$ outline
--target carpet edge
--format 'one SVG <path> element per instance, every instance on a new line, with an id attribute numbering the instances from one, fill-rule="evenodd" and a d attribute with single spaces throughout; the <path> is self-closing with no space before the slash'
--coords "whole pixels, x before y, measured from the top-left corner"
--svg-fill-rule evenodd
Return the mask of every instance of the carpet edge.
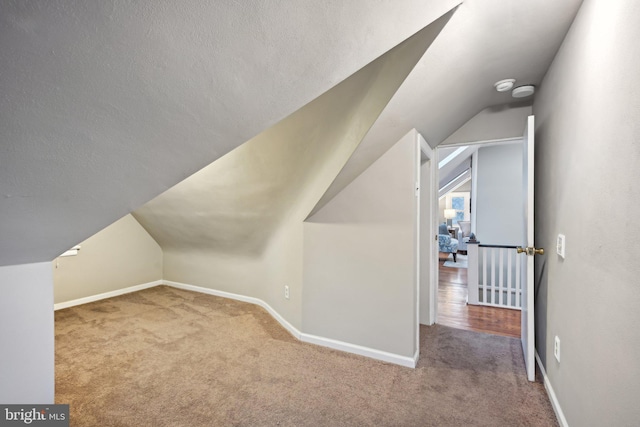
<path id="1" fill-rule="evenodd" d="M 122 295 L 154 287 L 163 284 L 163 280 L 154 281 L 132 286 L 91 296 L 85 297 L 54 304 L 54 311 L 80 305 L 89 303 Z"/>
<path id="2" fill-rule="evenodd" d="M 262 300 L 257 298 L 198 286 L 179 282 L 164 280 L 164 284 L 175 288 L 207 294 L 220 297 L 232 299 L 257 305 L 262 307 L 294 337 L 300 341 L 370 358 L 410 368 L 415 368 L 419 354 L 419 349 L 413 357 L 404 356 L 355 344 L 309 334 L 302 332 L 292 325 L 267 303 Z"/>
<path id="3" fill-rule="evenodd" d="M 410 368 L 415 368 L 419 357 L 419 349 L 412 357 L 405 356 L 355 344 L 301 332 L 264 301 L 257 298 L 198 286 L 184 283 L 166 280 L 158 280 L 91 296 L 54 304 L 54 311 L 89 303 L 143 290 L 162 285 L 166 285 L 171 287 L 240 301 L 257 305 L 263 308 L 283 327 L 295 338 L 300 341 L 332 349 Z"/>

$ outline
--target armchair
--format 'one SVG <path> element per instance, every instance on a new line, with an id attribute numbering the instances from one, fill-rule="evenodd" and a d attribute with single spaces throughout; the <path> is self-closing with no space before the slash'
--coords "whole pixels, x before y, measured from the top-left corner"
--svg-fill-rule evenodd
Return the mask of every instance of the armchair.
<path id="1" fill-rule="evenodd" d="M 442 223 L 439 227 L 438 234 L 439 252 L 448 253 L 453 253 L 454 262 L 457 262 L 456 257 L 457 257 L 458 245 L 459 244 L 457 239 L 452 238 L 448 231 L 447 225 Z"/>

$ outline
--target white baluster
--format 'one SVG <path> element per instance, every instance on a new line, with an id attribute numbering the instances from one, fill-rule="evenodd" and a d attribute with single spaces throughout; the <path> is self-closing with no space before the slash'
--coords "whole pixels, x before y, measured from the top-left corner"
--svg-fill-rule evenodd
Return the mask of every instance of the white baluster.
<path id="1" fill-rule="evenodd" d="M 472 304 L 477 305 L 479 296 L 479 249 L 478 244 L 469 243 L 467 247 L 468 261 L 468 304 Z"/>
<path id="2" fill-rule="evenodd" d="M 496 279 L 496 273 L 495 248 L 491 248 L 491 303 L 495 305 L 496 297 L 495 299 Z"/>
<path id="3" fill-rule="evenodd" d="M 499 297 L 498 302 L 499 300 L 499 305 L 502 306 L 503 304 L 504 280 L 504 274 L 503 270 L 504 266 L 504 249 L 500 247 L 499 252 Z"/>
<path id="4" fill-rule="evenodd" d="M 487 289 L 488 285 L 487 274 L 487 269 L 488 249 L 486 248 L 482 248 L 483 262 L 483 298 L 482 302 L 487 305 Z"/>
<path id="5" fill-rule="evenodd" d="M 516 283 L 516 290 L 515 288 L 516 296 L 516 307 L 521 309 L 521 275 L 520 273 L 522 256 L 516 255 L 516 271 L 515 275 Z"/>
<path id="6" fill-rule="evenodd" d="M 513 305 L 512 294 L 512 254 L 513 250 L 507 250 L 507 300 L 506 304 L 509 308 Z"/>

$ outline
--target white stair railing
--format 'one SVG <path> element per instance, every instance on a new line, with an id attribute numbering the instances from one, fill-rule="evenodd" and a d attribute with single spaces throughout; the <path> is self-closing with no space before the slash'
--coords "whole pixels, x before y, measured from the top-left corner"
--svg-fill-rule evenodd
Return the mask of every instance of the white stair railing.
<path id="1" fill-rule="evenodd" d="M 521 309 L 521 282 L 520 273 L 522 257 L 518 255 L 515 246 L 495 245 L 486 245 L 470 242 L 467 247 L 468 251 L 468 304 L 481 305 L 515 309 Z"/>

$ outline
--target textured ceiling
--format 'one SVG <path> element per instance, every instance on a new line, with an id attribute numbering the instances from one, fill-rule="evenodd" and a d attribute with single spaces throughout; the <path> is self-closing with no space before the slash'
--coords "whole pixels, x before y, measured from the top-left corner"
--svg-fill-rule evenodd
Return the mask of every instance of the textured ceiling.
<path id="1" fill-rule="evenodd" d="M 459 6 L 455 14 L 398 91 L 318 205 L 315 212 L 364 170 L 412 128 L 416 128 L 433 148 L 437 146 L 474 116 L 489 107 L 514 103 L 510 93 L 498 93 L 493 86 L 495 82 L 507 78 L 516 78 L 516 85 L 540 83 L 560 45 L 581 4 L 581 0 L 467 0 Z M 523 123 L 495 123 L 495 134 L 502 135 L 515 127 L 520 128 L 514 136 L 521 136 L 524 127 Z M 485 131 L 479 138 L 486 139 L 504 137 Z M 501 114 L 505 120 L 515 120 L 519 116 L 512 114 Z M 520 108 L 521 103 L 512 106 Z"/>
<path id="2" fill-rule="evenodd" d="M 246 1 L 160 0 L 82 2 L 74 0 L 6 0 L 0 6 L 0 265 L 50 260 L 303 107 L 458 4 L 459 0 L 297 0 Z M 581 0 L 466 0 L 379 117 L 319 205 L 330 199 L 409 130 L 416 127 L 434 147 L 484 108 L 509 103 L 509 94 L 497 94 L 491 85 L 500 78 L 513 77 L 520 83 L 539 83 L 578 9 Z"/>
<path id="3" fill-rule="evenodd" d="M 262 255 L 272 235 L 287 218 L 300 223 L 309 213 L 334 179 L 395 92 L 450 18 L 453 12 L 449 12 L 407 40 L 383 55 L 299 110 L 136 210 L 133 214 L 165 250 L 206 251 L 249 257 Z"/>
<path id="4" fill-rule="evenodd" d="M 216 1 L 188 0 L 180 1 L 142 0 L 138 1 L 10 0 L 0 2 L 0 259 L 0 265 L 47 261 L 133 210 L 310 102 L 450 9 L 458 0 L 328 0 Z"/>

